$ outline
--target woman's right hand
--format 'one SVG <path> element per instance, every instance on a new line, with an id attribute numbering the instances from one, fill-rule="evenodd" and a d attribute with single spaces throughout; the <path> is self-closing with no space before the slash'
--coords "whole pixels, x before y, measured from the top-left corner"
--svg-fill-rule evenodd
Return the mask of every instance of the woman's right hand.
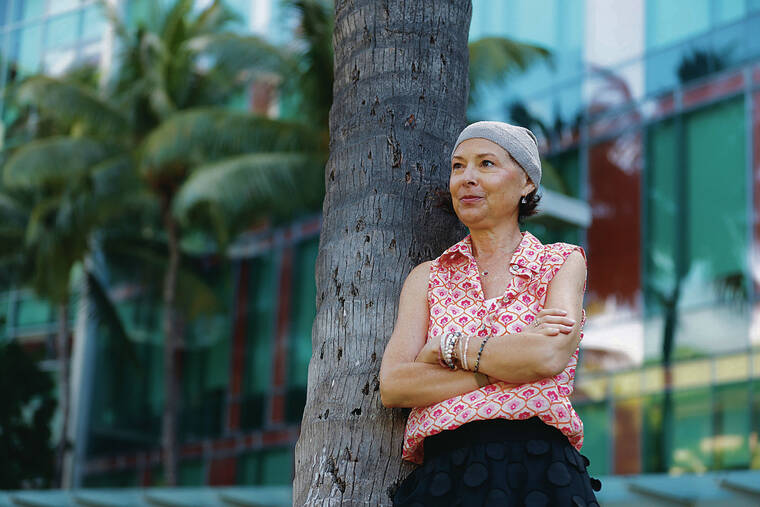
<path id="1" fill-rule="evenodd" d="M 528 326 L 527 331 L 530 332 L 542 334 L 549 336 L 555 336 L 561 333 L 566 334 L 571 333 L 576 322 L 574 319 L 567 317 L 568 312 L 562 309 L 554 308 L 543 308 L 536 316 L 535 320 Z"/>

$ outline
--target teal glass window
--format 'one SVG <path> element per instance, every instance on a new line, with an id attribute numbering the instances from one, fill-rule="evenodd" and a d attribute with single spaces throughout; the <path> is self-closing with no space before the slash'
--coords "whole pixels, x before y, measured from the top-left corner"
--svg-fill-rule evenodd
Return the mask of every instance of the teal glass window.
<path id="1" fill-rule="evenodd" d="M 717 386 L 715 390 L 715 404 L 714 411 L 715 435 L 712 444 L 715 469 L 745 469 L 749 467 L 751 455 L 750 446 L 750 424 L 751 410 L 749 382 Z"/>
<path id="2" fill-rule="evenodd" d="M 188 347 L 185 351 L 183 365 L 183 407 L 182 414 L 183 438 L 207 437 L 220 435 L 225 412 L 226 395 L 229 381 L 229 357 L 231 332 L 228 315 L 198 316 L 186 329 Z"/>
<path id="3" fill-rule="evenodd" d="M 284 448 L 265 449 L 249 453 L 241 456 L 238 462 L 238 484 L 243 485 L 291 485 L 293 476 L 294 450 L 290 447 Z"/>
<path id="4" fill-rule="evenodd" d="M 9 18 L 8 16 L 11 3 L 9 0 L 0 0 L 0 26 L 5 26 Z"/>
<path id="5" fill-rule="evenodd" d="M 645 354 L 652 358 L 660 353 L 667 329 L 672 329 L 675 340 L 672 358 L 745 348 L 748 344 L 749 314 L 748 304 L 749 294 L 747 223 L 746 164 L 744 101 L 740 98 L 726 101 L 651 127 L 648 132 L 647 195 L 647 222 L 644 254 L 646 261 L 645 302 L 647 316 Z"/>
<path id="6" fill-rule="evenodd" d="M 150 448 L 159 444 L 162 408 L 164 400 L 163 365 L 163 336 L 160 329 L 161 305 L 160 294 L 145 293 L 117 303 L 117 309 L 130 337 L 130 344 L 125 344 L 116 339 L 106 327 L 99 325 L 95 332 L 96 344 L 95 379 L 90 416 L 90 432 L 88 442 L 88 456 L 95 456 Z M 131 382 L 123 382 L 126 377 Z"/>
<path id="7" fill-rule="evenodd" d="M 232 306 L 229 270 L 221 267 L 209 268 L 203 273 L 204 281 L 210 285 L 216 298 L 216 306 L 213 311 L 194 312 L 190 308 L 187 312 L 184 330 L 185 347 L 182 369 L 183 397 L 181 423 L 182 437 L 185 439 L 217 436 L 221 434 L 226 406 L 226 397 L 229 384 L 230 344 L 232 333 L 229 310 Z"/>
<path id="8" fill-rule="evenodd" d="M 28 26 L 15 32 L 11 37 L 17 37 L 15 52 L 19 72 L 23 75 L 33 74 L 39 71 L 41 61 L 42 49 L 42 24 L 37 24 Z"/>
<path id="9" fill-rule="evenodd" d="M 709 388 L 700 388 L 674 392 L 672 398 L 673 403 L 672 414 L 672 420 L 669 433 L 671 445 L 669 447 L 669 473 L 698 473 L 706 471 L 713 467 L 713 458 L 711 450 L 713 440 L 713 417 L 712 396 Z"/>
<path id="10" fill-rule="evenodd" d="M 71 45 L 76 42 L 79 37 L 79 28 L 80 12 L 72 12 L 52 18 L 47 21 L 46 44 L 46 48 L 53 48 L 57 49 L 62 47 Z"/>
<path id="11" fill-rule="evenodd" d="M 647 48 L 653 48 L 668 45 L 706 31 L 710 26 L 710 0 L 671 0 L 667 1 L 646 1 L 646 32 Z M 677 19 L 677 23 L 672 22 Z"/>
<path id="12" fill-rule="evenodd" d="M 646 196 L 647 210 L 646 232 L 647 236 L 644 261 L 646 265 L 645 302 L 646 316 L 653 316 L 645 320 L 645 357 L 660 358 L 666 314 L 674 305 L 677 274 L 676 269 L 676 246 L 678 238 L 676 231 L 680 230 L 676 189 L 676 169 L 678 165 L 676 147 L 676 133 L 674 121 L 670 120 L 652 126 L 647 133 L 647 166 L 645 177 L 647 188 Z"/>
<path id="13" fill-rule="evenodd" d="M 81 0 L 52 0 L 48 2 L 48 10 L 49 14 L 54 14 L 67 11 L 74 9 L 79 6 Z"/>
<path id="14" fill-rule="evenodd" d="M 84 20 L 83 18 L 82 39 L 88 40 L 101 38 L 106 27 L 106 21 L 100 8 L 96 5 L 92 5 L 85 8 L 83 12 Z"/>
<path id="15" fill-rule="evenodd" d="M 56 319 L 51 305 L 45 300 L 36 298 L 31 292 L 25 292 L 19 298 L 17 305 L 17 312 L 15 318 L 15 327 L 20 328 L 41 326 L 55 323 Z"/>
<path id="16" fill-rule="evenodd" d="M 607 401 L 579 404 L 574 407 L 584 423 L 584 439 L 582 453 L 588 457 L 590 462 L 589 472 L 592 476 L 612 473 L 610 460 L 611 436 L 611 427 L 609 417 L 609 411 Z"/>
<path id="17" fill-rule="evenodd" d="M 0 344 L 8 337 L 8 327 L 10 323 L 9 305 L 10 295 L 8 292 L 0 292 Z"/>
<path id="18" fill-rule="evenodd" d="M 316 311 L 316 296 L 315 263 L 318 252 L 319 238 L 315 237 L 299 244 L 295 247 L 292 286 L 290 333 L 287 376 L 288 387 L 287 392 L 286 419 L 290 422 L 300 422 L 305 404 L 308 367 L 312 351 L 312 327 Z"/>
<path id="19" fill-rule="evenodd" d="M 554 180 L 551 184 L 553 190 L 558 191 L 562 193 L 576 198 L 580 198 L 581 188 L 581 173 L 578 149 L 572 149 L 549 157 L 547 161 L 551 168 L 551 175 L 547 174 L 542 175 L 541 184 L 544 187 L 544 179 L 547 175 Z"/>
<path id="20" fill-rule="evenodd" d="M 741 18 L 746 14 L 747 0 L 713 0 L 713 6 L 716 24 L 723 24 L 733 22 Z"/>
<path id="21" fill-rule="evenodd" d="M 15 0 L 13 12 L 13 21 L 28 21 L 43 16 L 45 8 L 46 0 Z"/>
<path id="22" fill-rule="evenodd" d="M 641 447 L 642 473 L 663 473 L 667 472 L 668 461 L 666 455 L 668 444 L 667 438 L 666 423 L 672 420 L 670 416 L 666 418 L 663 414 L 671 412 L 672 402 L 667 403 L 663 393 L 657 393 L 643 397 L 642 404 Z"/>
<path id="23" fill-rule="evenodd" d="M 203 461 L 199 460 L 194 460 L 186 462 L 181 462 L 178 467 L 178 486 L 203 486 L 206 484 L 205 477 L 205 470 Z"/>
<path id="24" fill-rule="evenodd" d="M 270 252 L 254 259 L 247 260 L 248 266 L 246 321 L 246 346 L 244 372 L 243 399 L 241 407 L 241 427 L 245 429 L 262 428 L 272 381 L 273 349 L 276 317 L 278 272 L 277 252 Z M 241 283 L 247 282 L 241 279 Z"/>
<path id="25" fill-rule="evenodd" d="M 125 470 L 119 471 L 96 474 L 88 475 L 83 478 L 83 487 L 94 488 L 130 487 L 139 487 L 138 476 L 136 470 Z"/>
<path id="26" fill-rule="evenodd" d="M 754 469 L 760 469 L 760 438 L 760 380 L 750 381 L 750 394 L 751 398 L 750 411 L 751 409 L 750 417 L 751 425 L 750 429 L 752 437 L 750 439 L 750 461 L 749 468 Z"/>

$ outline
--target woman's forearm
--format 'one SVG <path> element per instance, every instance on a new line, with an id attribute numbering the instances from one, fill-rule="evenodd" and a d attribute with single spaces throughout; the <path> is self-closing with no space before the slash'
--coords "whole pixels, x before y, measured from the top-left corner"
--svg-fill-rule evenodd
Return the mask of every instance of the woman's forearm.
<path id="1" fill-rule="evenodd" d="M 461 370 L 452 371 L 439 365 L 421 362 L 410 362 L 396 365 L 380 378 L 380 391 L 382 402 L 386 407 L 420 407 L 429 406 L 456 396 L 470 392 L 480 387 L 473 372 Z"/>
<path id="2" fill-rule="evenodd" d="M 478 370 L 492 378 L 511 383 L 522 384 L 557 375 L 569 362 L 563 359 L 570 356 L 577 346 L 576 331 L 568 334 L 562 333 L 552 336 L 536 333 L 524 332 L 490 337 L 482 349 Z M 478 361 L 477 357 L 485 338 L 472 337 L 467 352 L 467 361 L 469 369 L 474 369 Z"/>
<path id="3" fill-rule="evenodd" d="M 574 332 L 567 334 L 548 335 L 538 333 L 524 332 L 490 337 L 480 352 L 484 338 L 472 336 L 466 349 L 468 370 L 450 370 L 433 361 L 434 355 L 428 344 L 427 353 L 421 353 L 416 362 L 402 362 L 381 370 L 380 388 L 382 403 L 388 407 L 419 407 L 428 406 L 472 391 L 483 385 L 484 377 L 477 378 L 472 371 L 478 363 L 478 372 L 490 378 L 487 382 L 502 381 L 515 384 L 531 382 L 558 374 L 565 366 L 577 343 Z M 464 351 L 464 346 L 459 350 Z"/>

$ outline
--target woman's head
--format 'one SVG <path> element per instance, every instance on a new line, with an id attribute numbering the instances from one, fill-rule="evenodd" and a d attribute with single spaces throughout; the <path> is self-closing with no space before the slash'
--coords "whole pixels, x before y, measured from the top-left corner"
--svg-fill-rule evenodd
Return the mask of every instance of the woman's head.
<path id="1" fill-rule="evenodd" d="M 477 122 L 466 127 L 459 136 L 451 156 L 451 173 L 449 185 L 454 210 L 462 222 L 469 227 L 490 227 L 511 219 L 520 221 L 525 217 L 534 214 L 539 198 L 536 194 L 541 177 L 541 166 L 535 136 L 527 129 L 500 122 Z"/>

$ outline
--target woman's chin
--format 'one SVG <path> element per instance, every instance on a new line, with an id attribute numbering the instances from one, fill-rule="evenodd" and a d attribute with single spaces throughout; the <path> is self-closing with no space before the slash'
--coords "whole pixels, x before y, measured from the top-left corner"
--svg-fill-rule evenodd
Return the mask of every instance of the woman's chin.
<path id="1" fill-rule="evenodd" d="M 458 215 L 459 219 L 466 227 L 470 228 L 482 226 L 487 222 L 489 222 L 489 218 L 486 214 L 482 213 L 462 213 Z"/>

